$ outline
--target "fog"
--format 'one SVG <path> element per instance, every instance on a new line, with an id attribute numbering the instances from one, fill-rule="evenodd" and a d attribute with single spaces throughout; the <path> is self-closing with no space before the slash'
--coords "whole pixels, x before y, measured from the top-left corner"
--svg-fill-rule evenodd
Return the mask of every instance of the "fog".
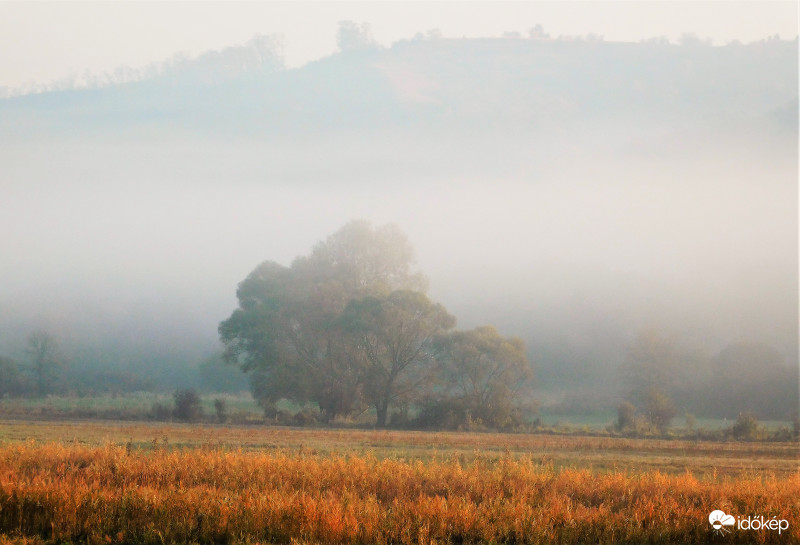
<path id="1" fill-rule="evenodd" d="M 25 335 L 37 327 L 54 331 L 74 359 L 107 360 L 109 365 L 134 367 L 154 360 L 186 370 L 217 348 L 216 327 L 236 307 L 235 287 L 260 261 L 271 260 L 287 265 L 352 218 L 399 225 L 416 249 L 418 268 L 430 278 L 430 297 L 444 304 L 464 328 L 487 323 L 525 339 L 544 388 L 569 374 L 578 384 L 615 382 L 614 370 L 638 331 L 652 327 L 712 353 L 735 341 L 759 341 L 775 347 L 790 365 L 797 366 L 797 42 L 719 48 L 631 44 L 621 53 L 616 44 L 560 44 L 558 51 L 530 40 L 443 40 L 424 43 L 424 54 L 403 43 L 389 49 L 341 53 L 299 69 L 272 70 L 243 79 L 173 81 L 168 75 L 132 84 L 0 100 L 2 187 L 0 210 L 0 352 L 24 359 Z M 515 73 L 515 68 L 538 59 L 543 71 Z"/>

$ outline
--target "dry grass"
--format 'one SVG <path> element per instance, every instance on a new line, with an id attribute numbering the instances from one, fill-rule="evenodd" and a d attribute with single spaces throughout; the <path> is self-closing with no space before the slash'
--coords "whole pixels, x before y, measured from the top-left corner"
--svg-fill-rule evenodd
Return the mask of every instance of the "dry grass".
<path id="1" fill-rule="evenodd" d="M 136 426 L 103 428 L 95 424 L 29 424 L 27 429 L 41 441 L 17 441 L 12 437 L 25 428 L 17 429 L 4 425 L 0 461 L 0 543 L 37 544 L 43 542 L 222 543 L 700 543 L 714 540 L 707 517 L 714 508 L 740 515 L 762 515 L 791 521 L 786 532 L 736 530 L 719 543 L 800 543 L 800 484 L 796 445 L 707 443 L 518 435 L 266 429 L 180 426 Z M 88 444 L 75 444 L 69 437 L 84 429 Z M 732 468 L 714 471 L 707 460 L 725 461 Z"/>
<path id="2" fill-rule="evenodd" d="M 515 457 L 534 457 L 557 468 L 586 468 L 596 472 L 613 471 L 641 472 L 654 470 L 670 474 L 681 474 L 687 471 L 704 478 L 769 474 L 780 476 L 797 473 L 800 454 L 797 443 L 721 442 L 675 440 L 633 439 L 605 437 L 486 433 L 351 430 L 297 428 L 90 421 L 80 422 L 0 421 L 0 444 L 10 444 L 34 440 L 40 443 L 56 442 L 70 445 L 102 446 L 110 443 L 129 444 L 134 449 L 211 447 L 243 450 L 299 452 L 324 455 L 373 455 L 378 458 L 397 458 L 426 461 L 448 459 L 455 455 L 468 462 L 476 456 L 493 459 L 510 454 Z"/>

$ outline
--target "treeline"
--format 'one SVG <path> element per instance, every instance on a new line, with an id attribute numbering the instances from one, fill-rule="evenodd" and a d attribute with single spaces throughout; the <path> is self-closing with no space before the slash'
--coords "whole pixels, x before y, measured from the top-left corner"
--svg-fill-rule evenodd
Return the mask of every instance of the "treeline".
<path id="1" fill-rule="evenodd" d="M 87 396 L 145 391 L 167 393 L 192 389 L 200 393 L 241 392 L 249 388 L 269 421 L 297 424 L 345 419 L 364 423 L 371 413 L 378 427 L 514 429 L 536 421 L 536 398 L 546 391 L 533 392 L 533 370 L 522 339 L 503 336 L 491 325 L 464 331 L 454 330 L 456 318 L 426 295 L 426 278 L 412 269 L 413 250 L 404 234 L 393 226 L 376 227 L 357 220 L 348 224 L 287 267 L 269 261 L 258 266 L 237 288 L 238 308 L 218 327 L 224 350 L 191 366 L 174 362 L 151 362 L 151 367 L 119 368 L 101 359 L 88 360 L 61 346 L 56 334 L 36 329 L 26 338 L 24 355 L 14 359 L 0 355 L 0 396 Z M 616 394 L 590 410 L 595 413 L 617 407 L 616 432 L 663 434 L 679 416 L 692 428 L 697 418 L 728 419 L 739 423 L 735 437 L 758 437 L 758 420 L 798 420 L 798 367 L 764 343 L 733 343 L 712 356 L 652 330 L 639 333 L 619 360 Z M 154 407 L 151 416 L 157 419 L 183 419 L 172 406 Z M 153 365 L 181 378 L 171 383 L 152 373 Z M 287 400 L 298 410 L 287 412 L 280 400 Z M 538 357 L 538 366 L 553 365 L 553 361 Z M 572 383 L 573 392 L 583 392 L 580 384 Z"/>
<path id="2" fill-rule="evenodd" d="M 148 114 L 155 110 L 210 134 L 233 131 L 284 139 L 287 133 L 306 132 L 308 127 L 326 130 L 374 128 L 376 124 L 425 127 L 425 132 L 480 127 L 486 129 L 510 122 L 519 130 L 575 123 L 588 119 L 649 112 L 663 119 L 706 119 L 710 113 L 754 122 L 742 112 L 756 112 L 760 119 L 789 129 L 796 126 L 796 79 L 790 67 L 796 64 L 797 41 L 768 40 L 749 44 L 734 43 L 718 47 L 705 46 L 701 40 L 685 39 L 680 46 L 658 39 L 640 43 L 617 43 L 591 39 L 548 39 L 544 35 L 533 39 L 418 39 L 398 41 L 387 48 L 377 46 L 359 29 L 344 23 L 339 36 L 340 52 L 296 69 L 285 70 L 278 36 L 256 36 L 244 45 L 206 53 L 193 60 L 177 58 L 136 72 L 125 70 L 89 81 L 61 81 L 32 91 L 63 91 L 17 97 L 0 102 L 0 108 L 9 114 L 10 134 L 66 124 L 83 130 L 102 119 L 104 128 L 126 124 L 149 125 L 162 119 Z M 406 70 L 433 84 L 417 96 L 395 84 Z M 226 108 L 223 118 L 217 114 L 222 103 Z M 69 90 L 84 83 L 91 89 Z M 308 92 L 325 87 L 326 93 Z M 24 116 L 13 115 L 24 107 Z"/>
<path id="3" fill-rule="evenodd" d="M 40 329 L 32 332 L 25 338 L 24 349 L 13 357 L 0 353 L 0 397 L 41 397 L 52 395 L 71 397 L 87 397 L 107 395 L 121 395 L 139 392 L 170 393 L 179 388 L 193 388 L 206 393 L 239 393 L 249 389 L 247 378 L 239 370 L 225 365 L 217 354 L 211 355 L 194 364 L 183 357 L 172 359 L 146 353 L 131 353 L 124 350 L 110 351 L 107 355 L 94 353 L 87 355 L 71 344 L 63 343 L 59 336 L 47 330 Z M 115 364 L 120 359 L 133 360 L 126 364 Z M 33 346 L 42 343 L 43 352 Z"/>
<path id="4" fill-rule="evenodd" d="M 310 255 L 296 258 L 289 268 L 270 261 L 259 265 L 237 288 L 239 307 L 219 327 L 226 361 L 239 365 L 249 376 L 253 393 L 269 416 L 278 412 L 274 404 L 281 399 L 318 405 L 323 422 L 375 410 L 377 427 L 404 424 L 426 427 L 451 427 L 478 422 L 494 428 L 506 429 L 523 424 L 532 386 L 532 371 L 521 339 L 501 336 L 492 325 L 468 331 L 453 331 L 456 320 L 442 305 L 427 298 L 425 277 L 411 270 L 413 251 L 405 235 L 393 226 L 374 227 L 366 221 L 353 221 L 316 246 Z"/>
<path id="5" fill-rule="evenodd" d="M 747 438 L 755 435 L 755 419 L 798 420 L 798 368 L 786 365 L 782 356 L 767 344 L 752 342 L 732 343 L 711 358 L 703 352 L 682 347 L 678 341 L 662 335 L 653 329 L 640 333 L 629 347 L 624 361 L 620 367 L 620 379 L 625 400 L 618 408 L 617 426 L 621 429 L 640 429 L 643 422 L 662 432 L 677 414 L 686 416 L 690 426 L 696 415 L 726 419 L 736 419 L 739 429 L 733 434 Z"/>

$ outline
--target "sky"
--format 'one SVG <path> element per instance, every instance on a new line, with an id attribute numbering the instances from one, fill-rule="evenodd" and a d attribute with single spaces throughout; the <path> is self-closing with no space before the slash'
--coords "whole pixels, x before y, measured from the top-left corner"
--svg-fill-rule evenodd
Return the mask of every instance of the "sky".
<path id="1" fill-rule="evenodd" d="M 397 2 L 372 1 L 358 2 L 152 2 L 148 1 L 54 2 L 0 1 L 0 88 L 15 89 L 91 74 L 98 75 L 125 66 L 137 69 L 181 55 L 192 57 L 211 50 L 245 43 L 256 34 L 282 34 L 286 61 L 292 68 L 335 52 L 338 21 L 347 20 L 369 24 L 374 38 L 384 46 L 436 28 L 445 38 L 501 36 L 504 32 L 517 32 L 524 36 L 538 23 L 552 37 L 594 34 L 608 41 L 638 41 L 662 36 L 676 43 L 687 33 L 721 46 L 735 40 L 747 43 L 776 35 L 793 40 L 798 34 L 798 2 L 747 1 L 743 2 L 709 1 L 624 2 L 578 1 L 516 2 L 489 1 Z"/>

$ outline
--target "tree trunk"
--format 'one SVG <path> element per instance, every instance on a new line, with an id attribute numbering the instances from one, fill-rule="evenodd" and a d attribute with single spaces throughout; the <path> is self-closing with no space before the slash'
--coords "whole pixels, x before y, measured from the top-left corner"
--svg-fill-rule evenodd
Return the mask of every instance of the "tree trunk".
<path id="1" fill-rule="evenodd" d="M 378 428 L 385 428 L 388 414 L 388 402 L 381 401 L 376 405 L 377 419 L 377 424 L 376 424 Z"/>

